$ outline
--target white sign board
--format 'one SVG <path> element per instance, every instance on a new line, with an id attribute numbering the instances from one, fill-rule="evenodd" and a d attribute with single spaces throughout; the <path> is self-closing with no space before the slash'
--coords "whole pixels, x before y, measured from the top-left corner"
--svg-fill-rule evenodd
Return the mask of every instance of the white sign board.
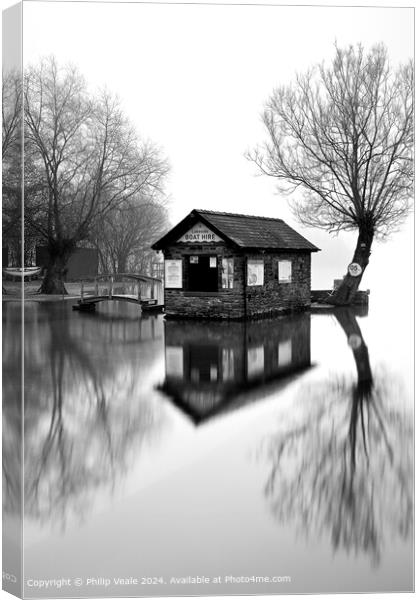
<path id="1" fill-rule="evenodd" d="M 261 346 L 248 349 L 247 356 L 247 364 L 248 378 L 259 374 L 264 372 L 264 346 Z"/>
<path id="2" fill-rule="evenodd" d="M 278 366 L 281 367 L 286 366 L 292 363 L 292 340 L 288 339 L 287 341 L 280 342 L 278 345 Z"/>
<path id="3" fill-rule="evenodd" d="M 173 376 L 182 378 L 184 373 L 183 366 L 183 348 L 176 346 L 167 346 L 165 350 L 166 366 L 166 372 L 167 376 Z"/>
<path id="4" fill-rule="evenodd" d="M 210 243 L 219 242 L 223 240 L 207 227 L 203 224 L 197 223 L 187 232 L 178 240 L 178 242 L 191 243 Z"/>
<path id="5" fill-rule="evenodd" d="M 287 260 L 282 260 L 278 262 L 278 276 L 279 282 L 291 282 L 292 269 L 292 265 L 291 261 Z"/>
<path id="6" fill-rule="evenodd" d="M 264 285 L 264 262 L 259 260 L 252 260 L 248 259 L 247 268 L 247 285 L 251 286 Z"/>
<path id="7" fill-rule="evenodd" d="M 182 288 L 182 260 L 165 260 L 165 288 Z"/>

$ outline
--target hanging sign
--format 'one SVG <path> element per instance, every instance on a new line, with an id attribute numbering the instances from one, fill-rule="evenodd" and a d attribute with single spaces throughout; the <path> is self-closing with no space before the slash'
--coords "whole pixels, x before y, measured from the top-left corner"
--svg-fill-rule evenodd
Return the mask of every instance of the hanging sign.
<path id="1" fill-rule="evenodd" d="M 182 260 L 165 260 L 165 288 L 182 288 Z"/>
<path id="2" fill-rule="evenodd" d="M 348 272 L 351 276 L 355 277 L 359 276 L 362 272 L 362 268 L 359 264 L 354 262 L 355 263 L 351 263 L 348 267 Z"/>
<path id="3" fill-rule="evenodd" d="M 178 240 L 178 242 L 191 243 L 210 243 L 219 242 L 223 240 L 202 223 L 197 223 L 187 232 Z"/>

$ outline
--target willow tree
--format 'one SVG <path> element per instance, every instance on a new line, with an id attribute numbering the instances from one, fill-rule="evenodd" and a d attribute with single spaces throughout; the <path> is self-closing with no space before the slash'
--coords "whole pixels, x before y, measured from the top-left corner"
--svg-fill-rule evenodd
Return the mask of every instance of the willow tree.
<path id="1" fill-rule="evenodd" d="M 291 206 L 295 215 L 302 224 L 336 233 L 343 231 L 357 231 L 357 245 L 346 275 L 330 300 L 338 304 L 351 303 L 368 264 L 373 240 L 387 238 L 401 223 L 409 211 L 413 188 L 413 66 L 411 61 L 392 70 L 385 46 L 377 45 L 367 52 L 361 46 L 342 49 L 337 47 L 331 65 L 319 64 L 303 74 L 298 74 L 293 82 L 275 89 L 265 108 L 263 120 L 269 139 L 249 156 L 263 173 L 277 179 L 280 191 L 291 194 Z"/>
<path id="2" fill-rule="evenodd" d="M 25 219 L 28 229 L 35 231 L 38 237 L 45 241 L 49 255 L 49 264 L 40 290 L 45 293 L 65 293 L 63 278 L 68 260 L 79 242 L 88 240 L 98 220 L 137 195 L 148 196 L 159 190 L 167 171 L 167 166 L 158 148 L 139 138 L 116 98 L 107 92 L 94 95 L 90 93 L 81 74 L 73 67 L 60 68 L 52 57 L 36 67 L 30 67 L 25 74 L 24 100 L 25 154 L 43 176 L 44 188 L 38 193 L 25 197 Z"/>

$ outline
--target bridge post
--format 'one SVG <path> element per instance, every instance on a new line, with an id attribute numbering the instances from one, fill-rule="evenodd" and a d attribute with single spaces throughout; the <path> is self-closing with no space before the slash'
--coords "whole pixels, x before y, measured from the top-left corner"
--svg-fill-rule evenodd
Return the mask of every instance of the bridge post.
<path id="1" fill-rule="evenodd" d="M 158 302 L 156 302 L 160 305 L 163 305 L 164 303 L 163 285 L 162 281 L 159 281 L 158 285 L 157 283 L 158 291 L 157 298 Z"/>

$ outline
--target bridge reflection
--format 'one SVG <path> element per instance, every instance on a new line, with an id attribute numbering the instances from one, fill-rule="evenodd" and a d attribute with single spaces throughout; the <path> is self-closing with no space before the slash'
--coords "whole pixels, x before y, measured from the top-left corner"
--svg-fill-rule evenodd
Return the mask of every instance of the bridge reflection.
<path id="1" fill-rule="evenodd" d="M 258 322 L 191 322 L 169 321 L 165 323 L 165 355 L 166 377 L 161 389 L 197 424 L 224 411 L 233 409 L 260 398 L 265 391 L 279 389 L 310 367 L 310 315 L 306 313 Z"/>
<path id="2" fill-rule="evenodd" d="M 7 434 L 3 440 L 3 506 L 7 514 L 16 515 L 21 507 L 21 484 L 19 463 L 21 435 L 20 409 L 21 405 L 20 371 L 22 351 L 25 362 L 25 451 L 24 496 L 26 516 L 39 521 L 49 520 L 64 527 L 69 518 L 81 519 L 89 510 L 99 490 L 113 492 L 145 445 L 156 440 L 166 423 L 161 407 L 151 391 L 148 375 L 160 360 L 163 330 L 161 318 L 116 320 L 111 314 L 102 316 L 74 315 L 68 303 L 25 303 L 25 340 L 22 348 L 20 319 L 22 306 L 19 302 L 4 304 L 3 371 L 3 422 Z"/>

